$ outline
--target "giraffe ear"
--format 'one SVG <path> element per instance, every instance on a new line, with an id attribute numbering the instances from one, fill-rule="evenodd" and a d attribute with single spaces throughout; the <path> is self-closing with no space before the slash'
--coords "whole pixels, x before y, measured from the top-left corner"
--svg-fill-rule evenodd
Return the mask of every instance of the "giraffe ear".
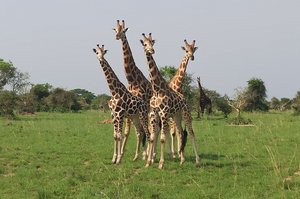
<path id="1" fill-rule="evenodd" d="M 128 31 L 127 30 L 130 28 L 125 28 L 124 31 L 124 33 Z"/>
<path id="2" fill-rule="evenodd" d="M 197 47 L 195 47 L 194 50 L 194 52 L 199 48 Z"/>
<path id="3" fill-rule="evenodd" d="M 97 53 L 96 49 L 93 48 L 93 50 L 96 54 Z"/>
<path id="4" fill-rule="evenodd" d="M 152 44 L 154 45 L 155 44 L 155 40 L 152 40 Z"/>
<path id="5" fill-rule="evenodd" d="M 185 47 L 182 46 L 182 48 L 181 46 L 182 50 L 186 51 L 184 50 L 186 50 Z"/>
<path id="6" fill-rule="evenodd" d="M 104 50 L 104 54 L 106 54 L 108 51 L 109 50 Z"/>

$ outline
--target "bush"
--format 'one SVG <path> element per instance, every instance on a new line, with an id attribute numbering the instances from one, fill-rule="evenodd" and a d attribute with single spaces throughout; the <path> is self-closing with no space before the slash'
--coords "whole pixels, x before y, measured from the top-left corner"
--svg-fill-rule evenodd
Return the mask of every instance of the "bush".
<path id="1" fill-rule="evenodd" d="M 294 98 L 293 102 L 292 107 L 294 111 L 295 116 L 296 115 L 300 115 L 300 91 L 298 91 L 295 98 Z"/>
<path id="2" fill-rule="evenodd" d="M 51 111 L 66 112 L 71 111 L 75 111 L 75 112 L 81 109 L 80 102 L 79 104 L 78 99 L 74 93 L 60 88 L 57 88 L 53 90 L 53 91 L 45 100 L 46 104 L 47 104 Z"/>
<path id="3" fill-rule="evenodd" d="M 2 116 L 10 119 L 14 119 L 15 118 L 15 114 L 14 112 L 16 107 L 17 101 L 17 96 L 14 92 L 5 90 L 1 90 L 3 91 L 0 91 L 0 115 Z"/>

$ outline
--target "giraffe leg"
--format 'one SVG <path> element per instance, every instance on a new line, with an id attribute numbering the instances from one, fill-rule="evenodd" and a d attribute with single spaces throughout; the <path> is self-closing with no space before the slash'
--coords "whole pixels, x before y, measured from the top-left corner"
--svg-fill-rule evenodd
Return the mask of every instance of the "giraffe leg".
<path id="1" fill-rule="evenodd" d="M 162 124 L 161 138 L 160 143 L 161 141 L 161 155 L 159 163 L 159 167 L 157 168 L 162 169 L 164 165 L 164 161 L 165 157 L 164 159 L 165 143 L 165 139 L 166 133 L 169 133 L 169 126 L 168 121 L 169 120 L 165 119 L 169 117 L 165 117 L 165 115 L 161 116 L 160 116 Z"/>
<path id="2" fill-rule="evenodd" d="M 113 121 L 114 127 L 114 136 L 113 134 L 114 140 L 114 151 L 112 161 L 113 165 L 114 164 L 116 163 L 118 152 L 117 153 L 117 148 L 118 140 L 117 142 L 118 127 L 117 121 L 114 117 Z"/>
<path id="3" fill-rule="evenodd" d="M 115 132 L 114 135 L 114 151 L 112 161 L 113 165 L 114 164 L 116 163 L 117 155 L 117 137 Z"/>
<path id="4" fill-rule="evenodd" d="M 176 158 L 175 153 L 175 148 L 174 150 L 175 142 L 175 132 L 176 134 L 175 129 L 176 127 L 174 122 L 173 119 L 170 119 L 170 128 L 171 142 L 171 144 L 169 140 L 170 150 L 170 159 L 173 160 Z"/>
<path id="5" fill-rule="evenodd" d="M 123 119 L 123 113 L 121 117 L 117 117 L 116 119 L 117 121 L 116 120 L 117 128 L 116 126 L 117 130 L 117 157 L 116 164 L 119 164 L 121 161 L 122 155 L 121 155 L 122 135 Z"/>
<path id="6" fill-rule="evenodd" d="M 188 129 L 188 131 L 190 135 L 193 148 L 195 155 L 196 161 L 196 165 L 197 167 L 200 166 L 200 159 L 198 153 L 197 145 L 196 144 L 196 140 L 192 125 L 192 118 L 190 113 L 187 109 L 183 111 L 184 120 L 186 125 Z"/>
<path id="7" fill-rule="evenodd" d="M 176 128 L 177 141 L 178 149 L 177 147 L 178 153 L 178 155 L 180 159 L 180 164 L 183 164 L 185 160 L 183 152 L 183 130 L 181 124 L 182 118 L 180 114 L 180 112 L 175 115 L 174 120 Z"/>
<path id="8" fill-rule="evenodd" d="M 150 132 L 150 138 L 148 143 L 148 147 L 147 151 L 148 157 L 146 165 L 146 167 L 150 166 L 153 162 L 152 162 L 154 147 L 154 142 L 157 132 L 157 116 L 155 112 L 153 111 L 151 111 L 150 115 L 149 113 L 150 119 L 150 127 L 151 125 Z"/>
<path id="9" fill-rule="evenodd" d="M 157 150 L 157 146 L 158 136 L 161 129 L 161 123 L 160 119 L 157 114 L 154 117 L 153 121 L 151 121 L 152 125 L 152 129 L 154 129 L 154 133 L 152 151 L 151 161 L 152 163 L 153 164 L 156 158 Z"/>
<path id="10" fill-rule="evenodd" d="M 131 124 L 131 122 L 129 118 L 126 118 L 125 121 L 125 128 L 124 137 L 121 149 L 121 154 L 123 157 L 124 153 L 124 150 L 126 146 L 129 134 L 130 134 Z"/>
<path id="11" fill-rule="evenodd" d="M 148 110 L 146 109 L 142 110 L 140 110 L 139 119 L 143 131 L 142 132 L 144 133 L 142 138 L 143 142 L 142 140 L 144 147 L 143 156 L 143 160 L 147 160 L 147 146 L 149 145 L 150 139 L 149 125 L 148 120 Z M 147 140 L 147 145 L 146 143 Z"/>
<path id="12" fill-rule="evenodd" d="M 137 160 L 139 155 L 140 147 L 141 141 L 142 143 L 143 133 L 144 135 L 143 130 L 141 124 L 138 118 L 136 117 L 132 119 L 133 123 L 135 127 L 137 139 L 135 154 L 133 161 Z"/>

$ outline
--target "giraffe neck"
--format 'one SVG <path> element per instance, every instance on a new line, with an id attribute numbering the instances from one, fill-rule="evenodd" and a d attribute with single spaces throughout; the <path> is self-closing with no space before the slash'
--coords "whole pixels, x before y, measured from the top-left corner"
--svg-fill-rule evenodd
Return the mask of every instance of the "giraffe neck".
<path id="1" fill-rule="evenodd" d="M 200 93 L 200 97 L 204 97 L 205 95 L 205 94 L 202 87 L 200 82 L 198 82 L 199 89 Z"/>
<path id="2" fill-rule="evenodd" d="M 120 96 L 127 90 L 123 83 L 121 82 L 120 81 L 110 66 L 108 62 L 104 59 L 100 61 L 99 61 L 102 68 L 108 84 L 110 91 L 113 97 L 114 96 L 118 95 Z"/>
<path id="3" fill-rule="evenodd" d="M 187 55 L 186 54 L 183 58 L 181 63 L 175 75 L 171 80 L 169 84 L 169 85 L 173 90 L 177 92 L 181 92 L 181 88 L 184 80 L 185 74 L 189 59 L 189 56 Z"/>
<path id="4" fill-rule="evenodd" d="M 120 40 L 122 41 L 123 59 L 124 66 L 125 70 L 125 74 L 129 85 L 139 86 L 141 84 L 141 80 L 143 81 L 147 80 L 143 74 L 140 70 L 136 65 L 126 36 L 125 36 Z"/>
<path id="5" fill-rule="evenodd" d="M 152 90 L 155 92 L 164 91 L 168 88 L 167 83 L 160 73 L 158 68 L 156 64 L 154 59 L 153 58 L 152 54 L 148 53 L 146 53 L 147 60 L 149 68 L 150 75 L 150 79 L 152 87 Z"/>

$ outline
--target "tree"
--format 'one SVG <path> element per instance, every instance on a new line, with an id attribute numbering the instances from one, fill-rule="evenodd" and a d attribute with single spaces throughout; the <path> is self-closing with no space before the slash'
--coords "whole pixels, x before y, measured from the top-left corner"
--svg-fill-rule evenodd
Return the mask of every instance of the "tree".
<path id="1" fill-rule="evenodd" d="M 61 88 L 57 88 L 53 90 L 53 91 L 45 100 L 46 104 L 49 106 L 52 111 L 66 112 L 71 111 L 77 111 L 81 109 L 81 107 L 79 103 L 78 104 L 78 99 L 76 95 L 73 92 L 67 91 Z"/>
<path id="2" fill-rule="evenodd" d="M 226 96 L 216 98 L 213 104 L 215 104 L 216 109 L 217 109 L 223 113 L 225 118 L 227 118 L 230 113 L 232 112 L 232 108 L 231 107 L 228 103 L 227 100 L 227 96 L 225 95 Z"/>
<path id="3" fill-rule="evenodd" d="M 229 99 L 229 97 L 225 95 L 225 99 L 227 100 L 228 105 L 232 107 L 237 113 L 237 118 L 241 118 L 241 111 L 246 102 L 247 98 L 247 93 L 246 89 L 241 88 L 237 88 L 236 90 L 235 88 L 235 95 L 233 99 Z"/>
<path id="4" fill-rule="evenodd" d="M 71 90 L 71 92 L 75 93 L 78 97 L 83 99 L 83 101 L 84 99 L 86 103 L 90 105 L 92 101 L 96 96 L 91 92 L 87 90 L 83 89 L 80 89 L 79 88 Z"/>
<path id="5" fill-rule="evenodd" d="M 280 111 L 290 110 L 292 105 L 292 100 L 291 100 L 288 98 L 281 98 L 280 101 Z"/>
<path id="6" fill-rule="evenodd" d="M 109 110 L 108 103 L 111 98 L 112 97 L 106 94 L 102 94 L 100 95 L 99 95 L 93 99 L 91 105 L 93 109 L 98 110 L 100 109 L 101 110 L 105 112 L 108 110 Z"/>
<path id="7" fill-rule="evenodd" d="M 11 91 L 4 90 L 0 90 L 0 115 L 10 119 L 13 119 L 15 116 L 14 110 L 16 109 L 17 97 L 15 93 Z"/>
<path id="8" fill-rule="evenodd" d="M 21 94 L 18 99 L 17 104 L 17 108 L 20 113 L 28 113 L 33 114 L 36 110 L 36 101 L 34 99 L 34 95 L 33 97 L 32 93 L 24 93 L 26 94 Z"/>
<path id="9" fill-rule="evenodd" d="M 243 108 L 247 111 L 257 111 L 255 110 L 264 111 L 268 111 L 268 104 L 266 98 L 267 97 L 266 92 L 266 88 L 263 81 L 261 79 L 255 78 L 253 78 L 248 81 L 248 85 L 246 93 L 246 97 L 245 108 Z"/>
<path id="10" fill-rule="evenodd" d="M 193 104 L 193 100 L 194 94 L 192 91 L 192 87 L 191 85 L 193 81 L 193 77 L 192 74 L 186 73 L 185 74 L 185 75 L 182 86 L 182 90 L 183 94 L 185 97 L 189 105 Z M 165 67 L 160 67 L 160 69 L 159 70 L 164 79 L 168 82 L 171 80 L 176 73 L 177 69 L 173 66 L 163 66 Z"/>
<path id="11" fill-rule="evenodd" d="M 0 89 L 1 91 L 4 87 L 15 74 L 16 68 L 14 67 L 13 66 L 12 62 L 6 62 L 2 59 L 0 57 Z"/>
<path id="12" fill-rule="evenodd" d="M 26 93 L 27 89 L 30 84 L 29 79 L 29 74 L 27 73 L 20 72 L 19 70 L 15 70 L 15 72 L 13 76 L 8 80 L 8 85 L 10 85 L 12 91 L 18 94 L 22 94 Z"/>
<path id="13" fill-rule="evenodd" d="M 279 110 L 280 108 L 280 100 L 278 98 L 274 97 L 272 97 L 270 103 L 270 108 L 274 110 Z"/>
<path id="14" fill-rule="evenodd" d="M 293 100 L 292 108 L 293 108 L 295 116 L 296 115 L 300 115 L 300 91 L 298 91 L 294 99 Z"/>
<path id="15" fill-rule="evenodd" d="M 35 110 L 38 111 L 48 111 L 49 109 L 49 108 L 45 101 L 46 97 L 48 97 L 51 93 L 53 86 L 47 83 L 43 84 L 39 84 L 33 85 L 30 91 L 31 94 L 35 102 Z"/>

